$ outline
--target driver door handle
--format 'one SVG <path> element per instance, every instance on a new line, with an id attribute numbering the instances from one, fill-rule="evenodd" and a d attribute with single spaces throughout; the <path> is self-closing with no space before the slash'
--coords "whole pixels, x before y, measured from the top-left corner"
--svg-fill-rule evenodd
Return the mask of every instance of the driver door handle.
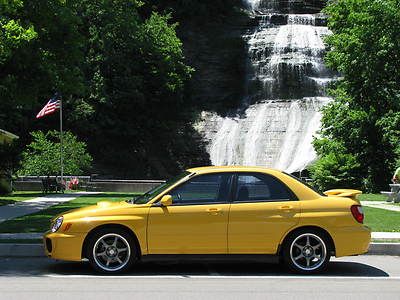
<path id="1" fill-rule="evenodd" d="M 293 206 L 289 205 L 281 205 L 283 206 L 279 206 L 278 209 L 281 210 L 289 210 L 293 209 Z"/>

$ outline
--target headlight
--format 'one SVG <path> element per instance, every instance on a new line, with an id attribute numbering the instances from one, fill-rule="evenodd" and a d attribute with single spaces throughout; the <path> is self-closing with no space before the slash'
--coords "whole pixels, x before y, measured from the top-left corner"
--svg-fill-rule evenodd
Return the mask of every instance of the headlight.
<path id="1" fill-rule="evenodd" d="M 52 224 L 51 229 L 52 232 L 56 232 L 61 226 L 63 222 L 63 216 L 60 216 L 62 217 L 58 217 Z"/>

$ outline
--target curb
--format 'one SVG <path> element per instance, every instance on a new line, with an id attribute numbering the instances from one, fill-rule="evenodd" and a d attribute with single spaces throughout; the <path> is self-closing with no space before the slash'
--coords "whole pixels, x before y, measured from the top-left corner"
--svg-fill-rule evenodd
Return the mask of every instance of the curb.
<path id="1" fill-rule="evenodd" d="M 44 249 L 42 244 L 0 244 L 0 257 L 45 257 Z M 367 255 L 383 255 L 400 256 L 400 243 L 371 243 Z"/>
<path id="2" fill-rule="evenodd" d="M 400 256 L 400 243 L 371 243 L 368 251 L 367 255 L 383 255 Z"/>

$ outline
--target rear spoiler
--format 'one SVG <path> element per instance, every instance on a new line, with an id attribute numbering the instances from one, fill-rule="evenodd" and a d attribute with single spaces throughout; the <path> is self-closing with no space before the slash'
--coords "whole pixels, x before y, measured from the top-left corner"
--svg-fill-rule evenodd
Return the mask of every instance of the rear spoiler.
<path id="1" fill-rule="evenodd" d="M 358 190 L 350 189 L 334 189 L 330 190 L 323 192 L 326 196 L 332 196 L 343 197 L 347 197 L 355 200 L 357 197 L 357 195 L 362 194 L 362 191 Z"/>

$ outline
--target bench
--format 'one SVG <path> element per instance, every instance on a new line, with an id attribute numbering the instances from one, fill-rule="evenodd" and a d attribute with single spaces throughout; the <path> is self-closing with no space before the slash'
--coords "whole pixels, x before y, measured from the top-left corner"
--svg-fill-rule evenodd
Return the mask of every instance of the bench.
<path id="1" fill-rule="evenodd" d="M 49 192 L 55 192 L 57 193 L 59 191 L 63 193 L 64 193 L 64 186 L 54 178 L 43 178 L 42 181 L 42 190 L 44 194 L 47 194 Z"/>
<path id="2" fill-rule="evenodd" d="M 381 194 L 386 196 L 387 198 L 387 200 L 385 201 L 389 202 L 400 203 L 400 184 L 389 184 L 391 191 L 382 191 L 380 192 Z"/>

